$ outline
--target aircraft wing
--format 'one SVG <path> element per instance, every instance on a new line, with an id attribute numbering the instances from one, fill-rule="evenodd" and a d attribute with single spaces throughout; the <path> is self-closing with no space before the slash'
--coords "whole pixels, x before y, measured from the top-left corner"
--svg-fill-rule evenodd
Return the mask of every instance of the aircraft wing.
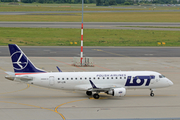
<path id="1" fill-rule="evenodd" d="M 97 86 L 90 80 L 89 80 L 92 87 L 92 88 L 87 91 L 96 92 L 93 96 L 95 99 L 98 99 L 99 97 L 98 93 L 100 92 L 104 92 L 113 96 L 117 96 L 120 97 L 125 95 L 126 93 L 126 89 L 118 85 L 101 84 L 98 86 L 97 84 Z M 87 93 L 85 93 L 88 95 L 91 95 Z"/>
<path id="2" fill-rule="evenodd" d="M 105 92 L 109 91 L 109 90 L 114 88 L 118 88 L 120 86 L 114 85 L 104 84 L 100 84 L 98 85 L 97 83 L 97 87 L 91 80 L 89 80 L 92 87 L 92 88 L 89 89 L 89 91 L 96 92 Z"/>
<path id="3" fill-rule="evenodd" d="M 75 86 L 75 89 L 86 91 L 99 92 L 105 92 L 110 90 L 111 89 L 115 88 L 119 88 L 120 86 L 114 84 L 108 85 L 110 84 L 98 84 L 94 85 L 97 87 L 95 88 L 94 86 L 93 88 L 91 84 L 85 84 L 83 85 L 79 85 Z"/>

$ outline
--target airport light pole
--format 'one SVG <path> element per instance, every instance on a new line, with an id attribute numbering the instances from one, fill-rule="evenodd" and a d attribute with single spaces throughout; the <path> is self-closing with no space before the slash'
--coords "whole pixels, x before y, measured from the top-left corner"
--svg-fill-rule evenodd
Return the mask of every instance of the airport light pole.
<path id="1" fill-rule="evenodd" d="M 83 8 L 84 0 L 82 0 L 82 18 L 81 31 L 81 54 L 80 55 L 81 59 L 80 57 L 81 67 L 83 63 L 82 64 L 83 56 Z"/>

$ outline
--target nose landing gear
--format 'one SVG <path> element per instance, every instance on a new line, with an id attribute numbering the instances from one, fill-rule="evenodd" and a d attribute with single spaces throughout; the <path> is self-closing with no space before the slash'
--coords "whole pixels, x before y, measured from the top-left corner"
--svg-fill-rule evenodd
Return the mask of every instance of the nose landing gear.
<path id="1" fill-rule="evenodd" d="M 153 89 L 150 89 L 151 93 L 150 94 L 151 97 L 154 97 Z"/>

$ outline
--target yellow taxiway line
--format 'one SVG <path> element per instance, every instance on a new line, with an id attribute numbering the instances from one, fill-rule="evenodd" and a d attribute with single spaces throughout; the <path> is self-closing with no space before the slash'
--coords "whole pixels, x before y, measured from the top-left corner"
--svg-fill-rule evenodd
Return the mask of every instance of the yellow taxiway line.
<path id="1" fill-rule="evenodd" d="M 58 108 L 66 104 L 73 103 L 73 102 L 77 102 L 87 100 L 89 99 L 79 99 L 81 100 L 77 100 L 64 103 L 57 106 L 54 111 L 60 115 L 62 115 L 60 116 L 64 119 L 62 120 L 65 120 L 65 118 L 62 114 L 57 111 Z"/>
<path id="2" fill-rule="evenodd" d="M 27 87 L 23 89 L 15 91 L 3 93 L 0 93 L 0 95 L 4 94 L 8 94 L 17 92 L 25 90 L 29 88 L 30 86 L 31 85 L 27 84 Z"/>

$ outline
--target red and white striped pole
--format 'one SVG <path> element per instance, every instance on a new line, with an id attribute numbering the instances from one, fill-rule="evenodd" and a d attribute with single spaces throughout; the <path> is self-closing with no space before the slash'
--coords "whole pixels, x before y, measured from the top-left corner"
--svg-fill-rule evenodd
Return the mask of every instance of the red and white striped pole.
<path id="1" fill-rule="evenodd" d="M 80 55 L 81 59 L 80 60 L 82 66 L 83 53 L 83 22 L 81 25 L 81 57 Z"/>
<path id="2" fill-rule="evenodd" d="M 81 54 L 80 58 L 81 57 L 80 61 L 81 63 L 81 67 L 83 63 L 82 64 L 83 56 L 83 6 L 84 0 L 82 0 L 82 18 L 81 31 L 81 52 L 80 56 Z"/>

